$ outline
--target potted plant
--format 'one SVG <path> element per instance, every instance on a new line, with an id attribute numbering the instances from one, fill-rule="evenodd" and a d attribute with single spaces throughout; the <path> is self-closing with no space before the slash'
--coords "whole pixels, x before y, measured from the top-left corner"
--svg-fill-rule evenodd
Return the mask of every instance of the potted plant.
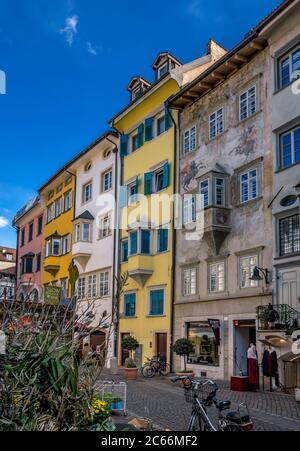
<path id="1" fill-rule="evenodd" d="M 179 373 L 177 373 L 178 377 L 185 376 L 190 376 L 194 377 L 195 373 L 192 371 L 187 371 L 187 359 L 190 354 L 194 351 L 194 347 L 192 343 L 187 339 L 180 339 L 174 344 L 173 349 L 176 355 L 177 355 L 184 358 L 184 371 Z"/>
<path id="2" fill-rule="evenodd" d="M 114 396 L 112 393 L 106 393 L 104 396 L 104 401 L 106 401 L 109 405 L 113 413 L 117 411 L 117 412 L 125 410 L 124 409 L 124 401 L 122 398 Z"/>
<path id="3" fill-rule="evenodd" d="M 137 378 L 138 373 L 138 369 L 133 359 L 133 352 L 139 347 L 139 343 L 138 342 L 134 337 L 130 336 L 123 338 L 122 347 L 123 349 L 130 352 L 130 358 L 126 359 L 125 364 L 125 368 L 124 370 L 126 379 L 129 380 L 136 380 Z"/>

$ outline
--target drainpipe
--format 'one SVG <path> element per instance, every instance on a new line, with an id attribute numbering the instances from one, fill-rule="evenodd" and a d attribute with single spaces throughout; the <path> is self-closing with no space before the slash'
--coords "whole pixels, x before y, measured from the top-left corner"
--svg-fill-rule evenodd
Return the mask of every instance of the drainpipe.
<path id="1" fill-rule="evenodd" d="M 173 349 L 175 317 L 175 294 L 176 272 L 176 258 L 177 236 L 177 232 L 175 228 L 175 206 L 173 201 L 173 219 L 172 217 L 173 225 L 173 229 L 172 252 L 172 274 L 171 297 L 171 313 L 170 336 L 170 363 L 171 371 L 173 371 L 174 360 L 173 357 Z M 174 156 L 173 187 L 173 191 L 174 199 L 177 192 L 177 158 L 178 136 L 178 127 L 173 115 L 169 109 L 170 116 L 174 127 Z M 166 105 L 168 108 L 168 101 Z"/>
<path id="2" fill-rule="evenodd" d="M 65 172 L 71 176 L 74 177 L 75 181 L 74 186 L 74 199 L 72 199 L 73 211 L 73 220 L 75 220 L 76 216 L 76 205 L 77 187 L 77 174 L 75 174 L 70 171 L 66 168 L 65 167 Z M 73 296 L 75 294 L 72 292 L 71 294 L 71 300 Z M 74 287 L 72 287 L 72 290 L 73 292 L 73 288 L 76 288 Z M 72 246 L 73 244 L 73 239 L 72 241 Z"/>
<path id="3" fill-rule="evenodd" d="M 116 263 L 115 259 L 118 247 L 117 248 L 118 232 L 118 228 L 119 224 L 117 219 L 117 224 L 115 223 L 114 231 L 113 246 L 113 274 L 112 295 L 112 299 L 115 300 L 116 288 L 116 279 L 119 275 L 116 267 Z M 107 135 L 105 139 L 115 146 L 114 152 L 115 156 L 115 179 L 114 183 L 115 187 L 114 192 L 115 190 L 115 199 L 116 213 L 117 211 L 118 186 L 118 147 L 115 142 L 113 142 Z M 113 355 L 116 359 L 118 356 L 118 330 L 114 330 L 115 335 L 114 344 Z M 117 217 L 116 215 L 115 221 Z"/>
<path id="4" fill-rule="evenodd" d="M 17 235 L 16 252 L 16 262 L 15 279 L 15 294 L 14 292 L 15 300 L 17 295 L 18 280 L 18 276 L 19 258 L 19 243 L 20 231 L 20 227 L 14 225 Z"/>

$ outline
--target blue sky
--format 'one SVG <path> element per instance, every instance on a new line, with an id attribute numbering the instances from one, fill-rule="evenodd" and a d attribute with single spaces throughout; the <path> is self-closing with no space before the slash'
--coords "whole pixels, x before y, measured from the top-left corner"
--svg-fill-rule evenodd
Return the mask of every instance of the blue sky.
<path id="1" fill-rule="evenodd" d="M 2 169 L 0 180 L 0 245 L 15 246 L 15 233 L 10 224 L 14 214 L 57 169 L 91 142 L 107 128 L 107 121 L 128 102 L 127 85 L 133 75 L 141 75 L 152 81 L 154 76 L 151 67 L 158 52 L 168 50 L 184 62 L 195 59 L 206 51 L 206 44 L 211 37 L 229 49 L 242 39 L 245 33 L 280 3 L 280 0 L 233 0 L 229 2 L 221 0 L 153 0 L 149 2 L 128 0 L 0 0 L 0 70 L 5 71 L 7 78 L 7 95 L 0 95 L 0 146 Z"/>

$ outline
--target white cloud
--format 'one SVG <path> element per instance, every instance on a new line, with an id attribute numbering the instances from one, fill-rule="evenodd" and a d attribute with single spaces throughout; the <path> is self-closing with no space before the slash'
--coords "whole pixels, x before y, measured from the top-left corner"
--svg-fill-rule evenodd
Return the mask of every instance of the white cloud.
<path id="1" fill-rule="evenodd" d="M 87 42 L 87 49 L 88 53 L 93 54 L 91 55 L 97 56 L 97 50 L 92 46 L 91 42 Z"/>
<path id="2" fill-rule="evenodd" d="M 8 226 L 9 224 L 9 220 L 7 218 L 0 216 L 0 229 L 2 229 Z"/>
<path id="3" fill-rule="evenodd" d="M 68 17 L 66 20 L 66 27 L 60 30 L 60 34 L 64 34 L 69 45 L 71 47 L 74 41 L 74 36 L 78 33 L 77 28 L 78 23 L 79 19 L 77 15 L 73 15 L 75 16 Z"/>
<path id="4" fill-rule="evenodd" d="M 189 14 L 199 19 L 203 17 L 202 6 L 203 8 L 202 0 L 191 0 L 189 4 L 188 3 L 188 8 L 187 10 Z"/>

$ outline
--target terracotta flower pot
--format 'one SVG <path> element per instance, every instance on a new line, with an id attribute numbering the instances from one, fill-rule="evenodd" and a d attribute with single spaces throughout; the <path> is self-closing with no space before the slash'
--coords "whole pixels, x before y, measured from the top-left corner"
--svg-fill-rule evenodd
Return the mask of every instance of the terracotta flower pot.
<path id="1" fill-rule="evenodd" d="M 137 380 L 138 372 L 138 368 L 125 368 L 124 370 L 125 376 L 127 380 Z"/>

